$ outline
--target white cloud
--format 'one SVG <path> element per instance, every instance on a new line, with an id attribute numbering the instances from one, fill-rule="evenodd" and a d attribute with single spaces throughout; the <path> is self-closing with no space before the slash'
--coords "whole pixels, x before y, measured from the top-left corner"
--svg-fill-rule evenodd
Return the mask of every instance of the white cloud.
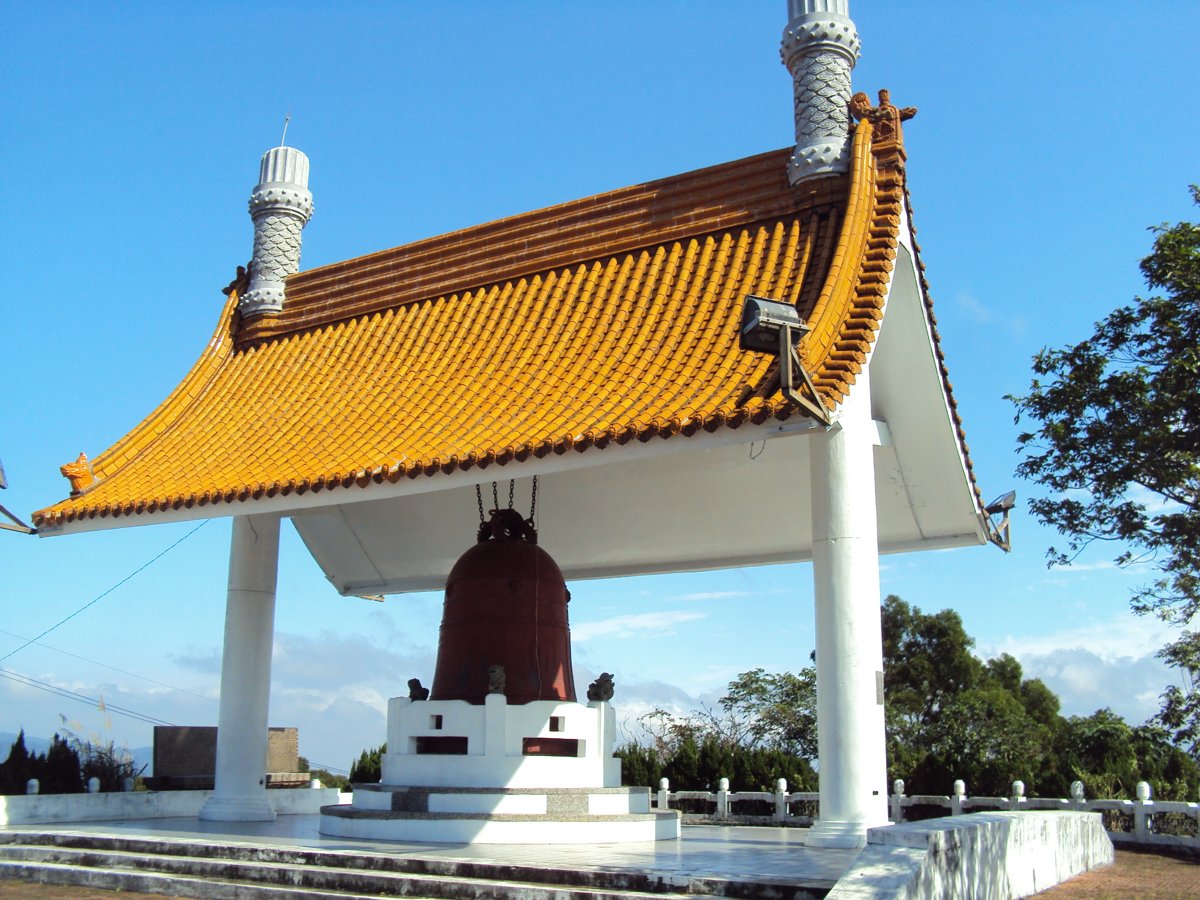
<path id="1" fill-rule="evenodd" d="M 671 601 L 677 601 L 692 602 L 699 601 L 733 599 L 751 596 L 751 591 L 732 590 L 730 591 L 709 591 L 672 595 L 666 598 Z"/>
<path id="2" fill-rule="evenodd" d="M 1158 619 L 1122 613 L 1113 617 L 1047 633 L 1020 637 L 1008 636 L 998 641 L 980 644 L 979 650 L 986 658 L 1009 653 L 1021 662 L 1026 677 L 1039 678 L 1061 698 L 1063 715 L 1089 715 L 1098 708 L 1109 707 L 1132 724 L 1139 724 L 1158 711 L 1158 696 L 1173 679 L 1173 672 L 1154 655 L 1160 647 L 1175 637 L 1176 631 Z"/>
<path id="3" fill-rule="evenodd" d="M 1076 648 L 1049 655 L 1019 657 L 1026 677 L 1039 678 L 1061 699 L 1061 714 L 1086 716 L 1098 709 L 1108 707 L 1133 725 L 1140 724 L 1158 711 L 1158 696 L 1172 680 L 1172 672 L 1151 653 L 1142 656 L 1105 659 L 1083 648 Z"/>
<path id="4" fill-rule="evenodd" d="M 980 653 L 990 657 L 1006 652 L 1019 659 L 1028 656 L 1050 655 L 1066 650 L 1085 649 L 1107 663 L 1124 658 L 1139 658 L 1152 655 L 1159 648 L 1175 637 L 1176 630 L 1154 617 L 1136 616 L 1131 613 L 1121 613 L 1107 620 L 1087 622 L 1076 627 L 1017 637 L 1010 635 L 995 641 L 979 643 Z"/>
<path id="5" fill-rule="evenodd" d="M 573 624 L 571 628 L 573 642 L 582 642 L 598 637 L 653 637 L 674 633 L 675 626 L 690 621 L 706 618 L 708 614 L 699 612 L 667 611 L 623 615 L 598 621 Z"/>
<path id="6" fill-rule="evenodd" d="M 995 313 L 974 295 L 960 291 L 955 298 L 956 303 L 962 311 L 979 323 L 991 323 L 997 320 Z"/>
<path id="7" fill-rule="evenodd" d="M 1053 571 L 1067 573 L 1074 572 L 1079 573 L 1083 572 L 1102 571 L 1119 571 L 1126 572 L 1129 570 L 1118 567 L 1115 563 L 1110 560 L 1103 560 L 1089 563 L 1074 562 L 1065 566 L 1055 566 Z"/>

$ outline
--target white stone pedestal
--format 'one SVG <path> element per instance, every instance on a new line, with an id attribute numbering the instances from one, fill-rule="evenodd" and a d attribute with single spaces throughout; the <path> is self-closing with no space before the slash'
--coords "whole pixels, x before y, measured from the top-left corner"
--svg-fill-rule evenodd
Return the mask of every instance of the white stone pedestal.
<path id="1" fill-rule="evenodd" d="M 607 702 L 537 701 L 510 706 L 502 694 L 489 694 L 482 705 L 460 701 L 414 701 L 397 697 L 389 701 L 388 750 L 382 761 L 382 784 L 354 786 L 353 805 L 323 808 L 320 831 L 327 835 L 380 840 L 485 843 L 607 843 L 673 839 L 680 836 L 679 812 L 651 810 L 649 788 L 621 788 L 620 760 L 613 756 L 616 735 L 615 712 Z"/>

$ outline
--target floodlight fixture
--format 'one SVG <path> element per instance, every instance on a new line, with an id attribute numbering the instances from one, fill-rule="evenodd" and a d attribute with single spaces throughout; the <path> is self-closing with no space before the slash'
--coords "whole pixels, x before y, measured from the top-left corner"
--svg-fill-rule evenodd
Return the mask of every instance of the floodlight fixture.
<path id="1" fill-rule="evenodd" d="M 741 349 L 773 354 L 779 352 L 781 329 L 787 329 L 793 346 L 810 330 L 792 305 L 748 294 L 744 302 L 740 340 Z"/>
<path id="2" fill-rule="evenodd" d="M 832 418 L 816 389 L 810 374 L 805 370 L 796 349 L 801 339 L 812 330 L 801 318 L 792 304 L 747 294 L 743 306 L 739 345 L 741 349 L 777 356 L 779 360 L 779 375 L 780 389 L 787 400 L 811 416 L 826 425 L 832 424 Z M 797 372 L 807 396 L 797 391 L 796 378 Z"/>
<path id="3" fill-rule="evenodd" d="M 985 508 L 986 512 L 991 515 L 1009 511 L 1015 506 L 1016 498 L 1016 491 L 1010 491 L 999 497 L 991 503 Z"/>
<path id="4" fill-rule="evenodd" d="M 1011 519 L 1010 514 L 1016 503 L 1016 491 L 1009 491 L 993 501 L 984 508 L 988 537 L 989 541 L 999 547 L 1005 552 L 1011 552 Z M 997 515 L 1001 516 L 998 522 L 993 518 Z"/>

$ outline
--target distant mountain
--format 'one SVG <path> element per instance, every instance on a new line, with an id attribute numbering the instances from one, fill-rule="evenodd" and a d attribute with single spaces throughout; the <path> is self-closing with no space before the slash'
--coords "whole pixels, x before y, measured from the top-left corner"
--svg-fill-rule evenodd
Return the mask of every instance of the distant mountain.
<path id="1" fill-rule="evenodd" d="M 136 767 L 146 766 L 144 775 L 149 776 L 153 774 L 152 769 L 153 747 L 139 747 L 128 750 L 134 761 Z M 25 738 L 25 745 L 30 752 L 41 754 L 45 753 L 51 745 L 51 739 L 36 737 L 26 733 Z M 0 732 L 0 761 L 6 759 L 13 743 L 18 739 L 18 733 L 8 732 Z"/>

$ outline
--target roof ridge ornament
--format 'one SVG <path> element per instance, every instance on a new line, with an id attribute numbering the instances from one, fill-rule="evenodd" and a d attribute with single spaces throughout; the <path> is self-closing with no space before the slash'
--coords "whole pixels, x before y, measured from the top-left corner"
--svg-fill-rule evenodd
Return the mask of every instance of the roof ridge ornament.
<path id="1" fill-rule="evenodd" d="M 60 473 L 69 480 L 71 487 L 71 498 L 77 497 L 98 481 L 95 475 L 90 461 L 85 453 L 81 452 L 75 461 L 60 466 Z"/>
<path id="2" fill-rule="evenodd" d="M 261 158 L 259 182 L 249 198 L 249 211 L 254 223 L 253 255 L 249 270 L 249 290 L 240 298 L 239 309 L 243 317 L 282 311 L 284 302 L 286 278 L 299 270 L 301 232 L 313 214 L 313 199 L 308 187 L 309 159 L 302 151 L 282 145 L 267 151 Z"/>
<path id="3" fill-rule="evenodd" d="M 890 101 L 890 92 L 886 89 L 879 89 L 878 94 L 879 105 L 873 108 L 866 93 L 860 91 L 852 96 L 849 106 L 851 115 L 857 120 L 867 119 L 872 124 L 872 149 L 878 156 L 892 150 L 898 151 L 902 162 L 904 158 L 902 122 L 912 119 L 918 112 L 916 107 L 897 108 Z"/>
<path id="4" fill-rule="evenodd" d="M 860 41 L 855 25 L 849 17 L 848 0 L 788 0 L 789 21 L 783 32 L 780 55 L 793 78 L 796 146 L 787 166 L 790 184 L 797 185 L 813 177 L 847 172 L 849 167 L 850 122 L 848 108 L 851 92 L 851 72 L 860 54 Z"/>

